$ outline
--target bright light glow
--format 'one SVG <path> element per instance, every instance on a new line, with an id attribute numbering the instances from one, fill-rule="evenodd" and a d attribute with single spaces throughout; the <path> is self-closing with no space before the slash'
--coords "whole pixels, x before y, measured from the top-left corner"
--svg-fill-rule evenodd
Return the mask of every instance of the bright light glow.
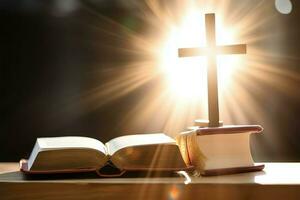
<path id="1" fill-rule="evenodd" d="M 292 9 L 292 2 L 289 0 L 275 0 L 275 6 L 278 11 L 279 12 L 283 14 L 287 14 L 291 13 Z"/>
<path id="2" fill-rule="evenodd" d="M 178 58 L 178 48 L 189 47 L 202 47 L 206 46 L 205 32 L 204 13 L 197 11 L 191 11 L 183 20 L 179 26 L 173 27 L 171 29 L 168 37 L 163 45 L 161 56 L 161 67 L 165 73 L 168 79 L 169 85 L 171 89 L 177 98 L 186 98 L 186 99 L 207 97 L 207 60 L 205 56 L 182 58 Z M 217 56 L 219 83 L 219 90 L 223 90 L 230 85 L 231 76 L 239 65 L 241 65 L 240 60 L 240 56 L 236 55 Z M 234 40 L 235 30 L 223 26 L 221 16 L 216 15 L 216 37 L 217 45 L 234 44 L 238 42 Z"/>
<path id="3" fill-rule="evenodd" d="M 300 164 L 295 162 L 295 163 L 290 162 L 292 163 L 264 163 L 265 165 L 264 173 L 255 176 L 254 178 L 254 182 L 260 184 L 278 184 L 276 185 L 284 184 L 282 185 L 289 184 L 299 185 L 300 176 L 299 172 Z"/>
<path id="4" fill-rule="evenodd" d="M 183 176 L 185 178 L 184 183 L 184 184 L 188 185 L 187 184 L 191 183 L 191 178 L 187 172 L 185 171 L 180 171 L 176 173 L 178 173 L 178 174 Z"/>
<path id="5" fill-rule="evenodd" d="M 247 43 L 247 55 L 239 55 L 218 56 L 219 90 L 220 118 L 227 124 L 244 124 L 256 122 L 263 125 L 269 133 L 274 133 L 279 130 L 274 124 L 274 120 L 267 115 L 274 108 L 274 113 L 280 106 L 280 98 L 272 98 L 266 90 L 270 89 L 283 98 L 289 97 L 299 101 L 299 73 L 292 67 L 299 58 L 289 54 L 288 47 L 279 42 L 286 38 L 285 31 L 280 26 L 283 21 L 277 19 L 278 14 L 274 7 L 274 1 L 249 0 L 243 1 L 230 0 L 220 1 L 211 0 L 187 1 L 175 0 L 171 2 L 156 0 L 148 0 L 140 4 L 133 1 L 123 2 L 129 7 L 142 12 L 132 12 L 141 18 L 134 23 L 147 30 L 129 30 L 127 24 L 123 24 L 104 15 L 98 14 L 99 24 L 95 30 L 99 31 L 99 37 L 90 40 L 92 46 L 99 44 L 100 49 L 105 47 L 112 55 L 116 55 L 116 61 L 96 63 L 88 78 L 93 83 L 79 99 L 74 98 L 74 102 L 65 102 L 66 109 L 60 112 L 69 112 L 72 117 L 74 103 L 91 112 L 130 95 L 130 99 L 123 108 L 120 119 L 114 128 L 123 134 L 139 132 L 160 131 L 174 136 L 188 126 L 192 126 L 195 119 L 207 119 L 207 92 L 206 57 L 178 58 L 177 52 L 178 48 L 191 47 L 205 47 L 205 30 L 204 17 L 205 13 L 216 13 L 216 37 L 218 45 Z M 268 146 L 274 149 L 282 144 L 281 137 L 274 138 L 272 134 L 266 134 Z M 99 52 L 99 57 L 104 58 L 106 49 Z M 103 127 L 99 124 L 99 132 L 103 132 Z M 124 62 L 124 58 L 131 58 Z M 92 22 L 91 29 L 95 28 Z"/>

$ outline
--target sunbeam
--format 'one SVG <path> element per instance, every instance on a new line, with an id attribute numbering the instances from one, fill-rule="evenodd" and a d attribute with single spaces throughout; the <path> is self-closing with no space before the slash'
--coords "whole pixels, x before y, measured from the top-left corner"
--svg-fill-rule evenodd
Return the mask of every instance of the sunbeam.
<path id="1" fill-rule="evenodd" d="M 120 123 L 130 127 L 135 127 L 140 131 L 146 130 L 150 126 L 156 130 L 160 130 L 172 135 L 176 134 L 188 125 L 192 125 L 194 119 L 201 118 L 207 118 L 207 69 L 205 56 L 201 57 L 178 58 L 178 48 L 189 47 L 202 47 L 206 45 L 205 36 L 204 13 L 216 13 L 216 39 L 218 45 L 244 43 L 248 45 L 247 55 L 229 55 L 217 57 L 220 100 L 221 118 L 225 123 L 236 123 L 241 124 L 253 121 L 265 121 L 263 113 L 264 108 L 259 104 L 257 97 L 266 98 L 264 92 L 265 87 L 271 87 L 276 89 L 288 96 L 297 96 L 297 83 L 299 83 L 299 74 L 295 74 L 277 63 L 281 59 L 289 60 L 294 59 L 284 54 L 276 54 L 276 44 L 263 45 L 259 43 L 272 37 L 280 37 L 280 33 L 269 32 L 264 30 L 269 27 L 269 23 L 277 17 L 271 7 L 264 1 L 249 1 L 238 2 L 233 0 L 225 1 L 184 1 L 178 0 L 170 4 L 156 0 L 149 0 L 144 3 L 135 3 L 132 7 L 139 11 L 136 16 L 144 25 L 140 32 L 127 29 L 126 25 L 109 19 L 103 16 L 98 17 L 105 20 L 108 30 L 98 29 L 110 37 L 120 42 L 120 46 L 110 46 L 108 41 L 104 43 L 114 51 L 125 53 L 130 58 L 120 67 L 113 66 L 104 72 L 101 68 L 98 73 L 94 73 L 95 79 L 99 75 L 99 86 L 91 89 L 82 97 L 82 102 L 92 110 L 96 109 L 121 97 L 125 96 L 146 85 L 152 83 L 150 89 L 145 93 L 122 119 Z M 115 29 L 123 30 L 121 35 L 114 32 Z M 258 86 L 264 84 L 264 89 Z M 115 77 L 110 79 L 104 77 Z"/>

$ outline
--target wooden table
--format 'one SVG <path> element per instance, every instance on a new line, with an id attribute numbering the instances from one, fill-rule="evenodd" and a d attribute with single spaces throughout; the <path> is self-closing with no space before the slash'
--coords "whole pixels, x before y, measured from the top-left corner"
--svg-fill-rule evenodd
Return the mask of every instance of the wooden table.
<path id="1" fill-rule="evenodd" d="M 18 163 L 0 163 L 0 200 L 13 199 L 37 199 L 41 200 L 52 199 L 95 199 L 99 200 L 104 199 L 119 199 L 123 200 L 128 199 L 135 199 L 139 200 L 150 199 L 152 200 L 161 199 L 175 200 L 180 199 L 188 200 L 186 199 L 228 199 L 232 200 L 237 199 L 300 199 L 300 163 L 266 163 L 265 171 L 240 174 L 210 177 L 191 177 L 184 173 L 175 176 L 167 177 L 139 177 L 141 176 L 122 178 L 98 178 L 93 175 L 79 175 L 29 178 L 18 171 Z"/>

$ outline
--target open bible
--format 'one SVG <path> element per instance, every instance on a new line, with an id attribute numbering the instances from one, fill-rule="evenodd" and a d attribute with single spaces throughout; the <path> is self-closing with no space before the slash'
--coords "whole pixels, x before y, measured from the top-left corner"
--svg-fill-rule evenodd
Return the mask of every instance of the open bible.
<path id="1" fill-rule="evenodd" d="M 21 171 L 31 174 L 60 173 L 69 173 L 95 171 L 102 176 L 108 175 L 101 172 L 101 169 L 107 166 L 112 166 L 118 169 L 120 173 L 110 174 L 107 176 L 120 175 L 125 171 L 140 170 L 157 170 L 172 171 L 185 170 L 192 167 L 185 163 L 178 146 L 173 138 L 161 133 L 155 134 L 142 134 L 122 136 L 115 138 L 104 144 L 98 140 L 86 137 L 60 137 L 38 138 L 28 160 L 21 160 Z"/>

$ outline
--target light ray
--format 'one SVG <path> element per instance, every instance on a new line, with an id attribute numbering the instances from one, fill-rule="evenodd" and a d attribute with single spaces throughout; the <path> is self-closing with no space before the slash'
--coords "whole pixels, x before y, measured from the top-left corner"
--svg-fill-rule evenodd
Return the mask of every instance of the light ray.
<path id="1" fill-rule="evenodd" d="M 265 1 L 252 0 L 238 1 L 231 0 L 213 1 L 196 1 L 190 0 L 186 1 L 180 0 L 174 1 L 170 4 L 156 0 L 148 0 L 143 4 L 135 5 L 137 10 L 143 10 L 136 15 L 150 28 L 140 32 L 133 32 L 120 23 L 103 16 L 98 18 L 105 21 L 102 26 L 91 25 L 97 30 L 113 38 L 123 44 L 118 46 L 107 44 L 108 49 L 128 55 L 130 59 L 127 63 L 119 67 L 112 66 L 110 70 L 104 72 L 101 70 L 93 76 L 99 76 L 99 86 L 91 89 L 82 97 L 82 102 L 93 110 L 105 105 L 119 98 L 126 96 L 144 86 L 151 83 L 151 88 L 137 102 L 119 122 L 128 127 L 134 127 L 127 130 L 147 130 L 152 126 L 156 130 L 165 131 L 171 135 L 176 134 L 187 126 L 192 125 L 194 119 L 207 117 L 206 61 L 205 57 L 179 59 L 177 55 L 178 48 L 189 47 L 205 46 L 204 14 L 208 12 L 216 13 L 217 44 L 229 44 L 246 43 L 248 47 L 247 55 L 218 56 L 218 70 L 221 117 L 225 123 L 232 122 L 245 124 L 255 120 L 269 123 L 262 111 L 267 108 L 262 107 L 256 98 L 260 96 L 264 97 L 264 89 L 260 85 L 274 88 L 283 94 L 294 98 L 299 97 L 298 85 L 300 75 L 280 65 L 280 60 L 290 61 L 297 58 L 275 51 L 273 44 L 268 46 L 263 40 L 267 40 L 271 37 L 280 37 L 280 32 L 264 31 L 270 26 L 270 22 L 278 17 L 273 11 L 273 5 Z M 122 30 L 122 34 L 116 34 L 115 29 Z M 102 42 L 102 37 L 98 39 L 92 43 Z M 109 81 L 104 77 L 113 77 Z M 151 81 L 157 80 L 157 85 Z M 256 91 L 255 94 L 248 91 Z"/>

